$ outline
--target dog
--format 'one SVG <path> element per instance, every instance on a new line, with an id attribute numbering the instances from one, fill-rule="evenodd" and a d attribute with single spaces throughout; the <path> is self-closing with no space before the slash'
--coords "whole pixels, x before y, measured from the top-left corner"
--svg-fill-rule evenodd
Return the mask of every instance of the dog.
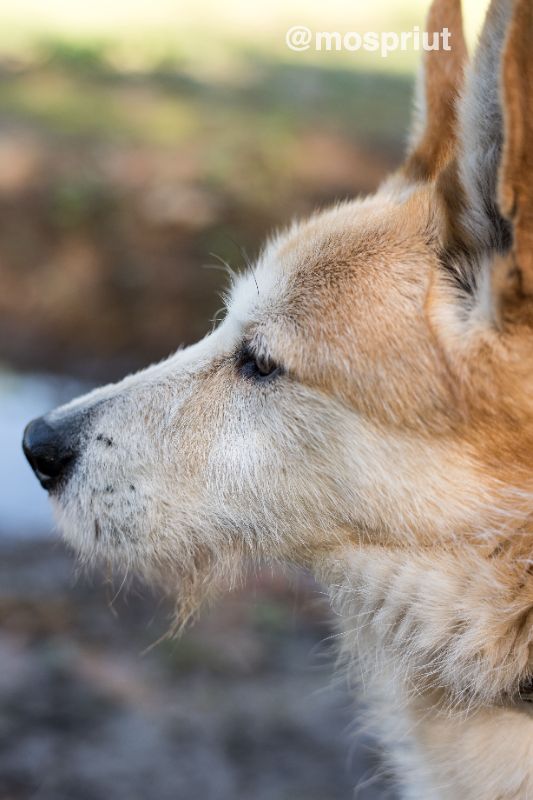
<path id="1" fill-rule="evenodd" d="M 295 224 L 269 241 L 250 272 L 233 280 L 224 320 L 204 340 L 117 384 L 100 388 L 28 424 L 24 436 L 24 452 L 51 500 L 66 539 L 86 562 L 106 560 L 159 582 L 177 598 L 177 625 L 183 624 L 218 585 L 237 580 L 248 563 L 284 561 L 308 567 L 324 583 L 341 621 L 341 650 L 348 669 L 362 676 L 374 719 L 404 798 L 423 800 L 495 800 L 533 797 L 533 112 L 533 0 L 492 0 L 474 59 L 469 63 L 462 30 L 460 0 L 434 0 L 427 23 L 428 32 L 449 28 L 451 49 L 425 53 L 413 129 L 405 162 L 371 197 L 342 203 Z"/>

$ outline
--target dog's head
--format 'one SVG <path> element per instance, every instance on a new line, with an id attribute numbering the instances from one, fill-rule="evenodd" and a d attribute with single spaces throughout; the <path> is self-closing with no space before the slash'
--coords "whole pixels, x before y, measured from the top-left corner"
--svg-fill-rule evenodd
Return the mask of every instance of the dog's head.
<path id="1" fill-rule="evenodd" d="M 500 69 L 508 2 L 493 4 L 476 59 L 462 88 L 465 58 L 458 2 L 436 0 L 428 22 L 434 30 L 450 28 L 452 50 L 428 53 L 413 140 L 405 165 L 368 199 L 344 203 L 293 226 L 271 241 L 248 274 L 234 280 L 223 322 L 201 342 L 119 383 L 97 390 L 28 425 L 24 450 L 43 485 L 48 489 L 65 536 L 85 558 L 105 557 L 150 574 L 162 575 L 191 605 L 219 573 L 232 574 L 246 556 L 312 562 L 318 553 L 353 541 L 415 546 L 485 532 L 493 526 L 506 489 L 522 490 L 530 474 L 533 435 L 530 410 L 533 367 L 533 277 L 526 219 L 530 208 L 532 120 L 520 113 L 533 63 L 519 25 Z M 505 104 L 499 99 L 502 73 Z"/>

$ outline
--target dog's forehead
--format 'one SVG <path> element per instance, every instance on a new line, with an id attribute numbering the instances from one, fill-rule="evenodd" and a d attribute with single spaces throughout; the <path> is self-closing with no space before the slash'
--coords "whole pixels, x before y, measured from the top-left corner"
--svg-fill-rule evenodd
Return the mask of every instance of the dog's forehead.
<path id="1" fill-rule="evenodd" d="M 351 318 L 371 309 L 376 302 L 383 303 L 391 293 L 407 295 L 412 288 L 413 262 L 427 260 L 431 209 L 427 196 L 400 199 L 384 192 L 362 201 L 352 201 L 315 215 L 304 222 L 296 224 L 270 242 L 254 267 L 237 282 L 232 293 L 229 310 L 230 316 L 244 328 L 263 327 L 278 335 L 289 328 L 292 336 L 298 331 L 308 333 L 320 331 L 328 337 L 332 326 L 338 329 L 343 316 L 348 314 Z M 420 270 L 420 281 L 414 281 L 421 286 L 423 282 Z"/>

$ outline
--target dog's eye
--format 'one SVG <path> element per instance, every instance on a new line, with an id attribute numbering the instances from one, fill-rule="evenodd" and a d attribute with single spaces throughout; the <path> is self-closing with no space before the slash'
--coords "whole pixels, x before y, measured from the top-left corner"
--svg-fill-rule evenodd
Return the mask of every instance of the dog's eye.
<path id="1" fill-rule="evenodd" d="M 238 368 L 239 372 L 243 377 L 260 381 L 265 381 L 270 380 L 283 373 L 283 368 L 267 356 L 257 355 L 247 348 L 244 348 L 239 357 L 238 362 Z"/>

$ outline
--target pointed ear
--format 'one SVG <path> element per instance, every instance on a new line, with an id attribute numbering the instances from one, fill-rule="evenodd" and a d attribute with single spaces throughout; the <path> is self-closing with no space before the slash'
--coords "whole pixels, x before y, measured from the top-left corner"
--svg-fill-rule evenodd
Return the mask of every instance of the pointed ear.
<path id="1" fill-rule="evenodd" d="M 486 18 L 473 62 L 467 69 L 465 82 L 458 106 L 458 138 L 455 156 L 436 177 L 435 185 L 444 216 L 439 236 L 439 267 L 434 276 L 427 307 L 436 330 L 446 343 L 458 350 L 469 348 L 475 331 L 482 335 L 498 331 L 502 323 L 502 309 L 505 303 L 517 294 L 516 271 L 510 268 L 508 256 L 512 242 L 512 229 L 508 218 L 514 213 L 515 201 L 515 179 L 511 176 L 517 165 L 510 153 L 518 153 L 518 148 L 510 143 L 515 134 L 515 129 L 504 147 L 504 113 L 502 99 L 502 63 L 513 12 L 513 0 L 492 0 Z M 516 126 L 515 118 L 523 113 L 518 104 L 525 103 L 527 88 L 512 100 L 513 113 L 505 113 L 506 127 Z M 506 204 L 500 206 L 499 197 L 504 195 Z M 524 44 L 529 36 L 524 32 Z M 533 0 L 524 0 L 525 6 Z"/>
<path id="2" fill-rule="evenodd" d="M 499 201 L 502 214 L 512 223 L 514 262 L 520 273 L 523 293 L 533 296 L 533 51 L 533 3 L 529 0 L 517 0 L 507 36 L 502 65 L 501 89 L 504 121 L 504 142 L 498 189 Z"/>
<path id="3" fill-rule="evenodd" d="M 467 70 L 465 83 L 459 103 L 458 147 L 455 160 L 439 177 L 439 183 L 449 221 L 449 247 L 453 250 L 484 251 L 496 250 L 501 253 L 508 249 L 510 242 L 510 227 L 500 211 L 498 203 L 498 175 L 503 149 L 503 118 L 500 85 L 502 54 L 513 7 L 513 0 L 492 0 L 486 18 L 472 65 Z"/>
<path id="4" fill-rule="evenodd" d="M 463 82 L 463 76 L 468 57 L 463 31 L 461 5 L 461 0 L 433 0 L 426 24 L 430 45 L 433 40 L 439 43 L 439 49 L 426 51 L 416 87 L 416 107 L 409 153 L 402 173 L 408 180 L 419 181 L 431 180 L 444 166 L 452 156 L 455 148 L 457 123 L 456 104 Z M 447 49 L 441 33 L 447 28 L 450 34 Z"/>

